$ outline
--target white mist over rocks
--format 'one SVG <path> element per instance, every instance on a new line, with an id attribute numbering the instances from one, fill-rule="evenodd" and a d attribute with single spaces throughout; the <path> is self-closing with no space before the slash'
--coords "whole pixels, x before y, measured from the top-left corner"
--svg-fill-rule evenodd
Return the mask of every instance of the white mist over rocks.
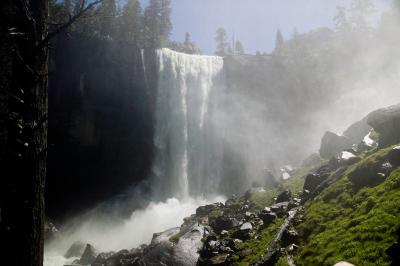
<path id="1" fill-rule="evenodd" d="M 56 237 L 45 245 L 45 266 L 61 266 L 78 258 L 65 259 L 63 256 L 71 245 L 75 242 L 89 243 L 95 247 L 98 251 L 104 252 L 135 248 L 142 244 L 149 244 L 154 233 L 161 232 L 174 227 L 179 227 L 184 218 L 193 214 L 198 206 L 225 200 L 221 196 L 207 200 L 190 198 L 181 201 L 175 198 L 171 198 L 163 202 L 152 202 L 144 209 L 134 211 L 128 219 L 120 219 L 108 216 L 107 214 L 92 211 L 82 216 L 73 219 L 67 222 Z"/>

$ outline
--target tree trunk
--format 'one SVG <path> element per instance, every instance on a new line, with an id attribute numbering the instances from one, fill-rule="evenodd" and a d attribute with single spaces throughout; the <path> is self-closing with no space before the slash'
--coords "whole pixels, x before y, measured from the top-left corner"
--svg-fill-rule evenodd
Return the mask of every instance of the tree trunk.
<path id="1" fill-rule="evenodd" d="M 48 12 L 48 0 L 23 0 L 19 1 L 3 0 L 2 11 L 6 10 L 5 21 L 8 33 L 6 42 L 10 44 L 11 49 L 10 53 L 11 57 L 10 87 L 6 88 L 9 92 L 9 114 L 7 128 L 7 152 L 5 157 L 2 161 L 6 175 L 1 177 L 1 207 L 0 228 L 2 243 L 7 247 L 2 251 L 6 253 L 1 258 L 3 265 L 39 266 L 43 264 L 44 220 L 44 193 L 46 170 L 47 133 L 47 65 L 48 53 L 47 45 L 42 45 L 47 33 L 46 19 Z"/>

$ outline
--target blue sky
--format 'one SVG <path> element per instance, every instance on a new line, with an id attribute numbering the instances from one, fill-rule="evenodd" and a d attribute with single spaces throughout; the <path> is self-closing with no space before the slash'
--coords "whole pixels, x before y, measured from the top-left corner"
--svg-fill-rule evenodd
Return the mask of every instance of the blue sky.
<path id="1" fill-rule="evenodd" d="M 214 37 L 216 29 L 221 26 L 227 29 L 229 36 L 235 35 L 237 39 L 241 40 L 247 53 L 254 53 L 255 51 L 268 52 L 272 50 L 274 46 L 276 30 L 280 29 L 286 39 L 291 37 L 295 27 L 300 34 L 319 27 L 333 27 L 333 18 L 336 13 L 336 6 L 342 6 L 349 7 L 352 0 L 172 0 L 172 15 L 173 31 L 171 37 L 172 40 L 182 41 L 186 32 L 190 33 L 193 40 L 205 54 L 213 54 L 215 47 Z M 387 9 L 390 5 L 391 0 L 373 0 L 379 10 Z M 146 6 L 148 0 L 141 0 L 143 5 Z"/>

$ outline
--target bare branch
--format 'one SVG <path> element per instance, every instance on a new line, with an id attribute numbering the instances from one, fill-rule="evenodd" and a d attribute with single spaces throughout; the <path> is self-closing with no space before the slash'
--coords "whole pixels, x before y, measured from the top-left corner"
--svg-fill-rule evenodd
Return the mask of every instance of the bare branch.
<path id="1" fill-rule="evenodd" d="M 85 6 L 86 1 L 84 0 L 83 0 L 81 4 L 80 10 L 73 16 L 69 18 L 68 22 L 67 22 L 63 24 L 55 30 L 47 35 L 42 41 L 39 45 L 38 48 L 42 48 L 53 38 L 60 33 L 64 31 L 69 27 L 78 19 L 83 16 L 86 12 L 95 6 L 102 2 L 102 0 L 97 0 Z"/>

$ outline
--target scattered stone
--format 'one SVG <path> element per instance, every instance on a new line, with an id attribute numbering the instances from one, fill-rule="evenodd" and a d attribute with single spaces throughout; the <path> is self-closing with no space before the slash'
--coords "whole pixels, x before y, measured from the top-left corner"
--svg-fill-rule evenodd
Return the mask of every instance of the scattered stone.
<path id="1" fill-rule="evenodd" d="M 252 224 L 249 222 L 247 222 L 243 224 L 240 228 L 240 230 L 252 230 L 253 228 Z"/>
<path id="2" fill-rule="evenodd" d="M 220 234 L 222 235 L 220 236 L 226 236 L 230 233 L 226 230 L 222 230 Z"/>

